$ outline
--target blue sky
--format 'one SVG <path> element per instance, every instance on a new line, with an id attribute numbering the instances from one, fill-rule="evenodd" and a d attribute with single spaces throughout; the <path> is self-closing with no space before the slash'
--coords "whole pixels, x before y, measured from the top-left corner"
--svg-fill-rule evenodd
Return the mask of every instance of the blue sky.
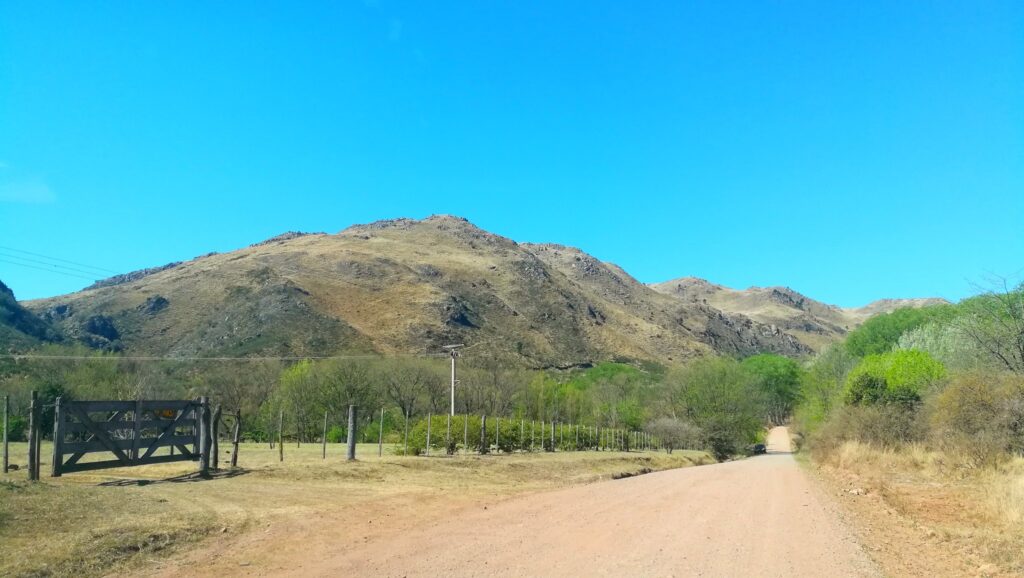
<path id="1" fill-rule="evenodd" d="M 514 240 L 570 244 L 621 266 L 646 283 L 692 274 L 734 287 L 787 285 L 818 299 L 850 307 L 884 297 L 940 296 L 959 300 L 988 274 L 1019 275 L 1024 269 L 1024 3 L 804 2 L 306 2 L 274 7 L 270 3 L 148 2 L 59 3 L 0 1 L 0 278 L 23 299 L 66 293 L 88 284 L 88 280 L 25 267 L 41 260 L 16 249 L 114 271 L 126 271 L 246 245 L 287 230 L 336 232 L 355 222 L 452 212 Z"/>

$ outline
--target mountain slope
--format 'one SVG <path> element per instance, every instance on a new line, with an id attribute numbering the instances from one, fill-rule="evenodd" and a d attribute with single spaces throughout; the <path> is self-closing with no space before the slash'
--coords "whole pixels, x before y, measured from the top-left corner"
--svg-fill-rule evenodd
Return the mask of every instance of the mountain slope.
<path id="1" fill-rule="evenodd" d="M 686 303 L 708 305 L 732 315 L 743 315 L 797 337 L 804 344 L 816 350 L 841 337 L 871 316 L 904 307 L 918 307 L 946 303 L 945 299 L 933 298 L 911 299 L 888 299 L 877 301 L 861 308 L 842 308 L 816 301 L 786 287 L 752 287 L 745 290 L 735 290 L 697 278 L 686 277 L 650 286 L 655 290 L 663 294 L 672 296 Z"/>
<path id="2" fill-rule="evenodd" d="M 576 249 L 520 244 L 480 229 L 457 217 L 436 216 L 421 220 L 400 219 L 350 227 L 336 235 L 291 233 L 230 253 L 203 257 L 106 280 L 75 294 L 31 302 L 29 306 L 70 335 L 141 353 L 165 355 L 320 355 L 361 352 L 394 353 L 437 352 L 444 343 L 463 342 L 475 346 L 474 354 L 498 354 L 535 367 L 570 366 L 617 358 L 680 360 L 716 351 L 744 355 L 766 350 L 796 356 L 809 351 L 791 336 L 740 315 L 729 315 L 706 305 L 688 303 L 654 291 L 612 265 L 605 264 Z"/>
<path id="3" fill-rule="evenodd" d="M 60 335 L 53 327 L 19 304 L 16 300 L 12 290 L 0 280 L 0 352 L 17 351 L 36 346 L 42 343 L 60 340 Z"/>

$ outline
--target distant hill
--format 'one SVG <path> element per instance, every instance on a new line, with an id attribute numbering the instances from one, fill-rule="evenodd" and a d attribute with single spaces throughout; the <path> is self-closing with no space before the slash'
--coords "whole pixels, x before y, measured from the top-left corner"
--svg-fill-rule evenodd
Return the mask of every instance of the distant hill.
<path id="1" fill-rule="evenodd" d="M 918 307 L 947 303 L 943 298 L 889 299 L 880 300 L 858 308 L 842 308 L 816 301 L 786 287 L 752 287 L 745 290 L 737 290 L 714 284 L 699 278 L 686 277 L 653 285 L 656 291 L 675 297 L 686 303 L 705 304 L 730 314 L 746 316 L 757 321 L 777 328 L 796 337 L 804 344 L 816 350 L 841 337 L 871 316 L 905 307 Z"/>
<path id="2" fill-rule="evenodd" d="M 8 286 L 0 281 L 0 352 L 19 351 L 39 345 L 46 342 L 52 342 L 61 340 L 60 334 L 54 328 L 17 302 L 13 292 Z"/>
<path id="3" fill-rule="evenodd" d="M 359 352 L 398 353 L 438 352 L 442 345 L 461 341 L 474 347 L 474 355 L 500 355 L 534 367 L 570 367 L 610 359 L 680 361 L 716 351 L 737 356 L 769 351 L 799 357 L 811 349 L 781 328 L 710 305 L 663 294 L 639 282 L 619 268 L 570 247 L 522 244 L 485 231 L 460 218 L 442 215 L 419 220 L 400 219 L 353 226 L 337 234 L 288 233 L 243 249 L 113 277 L 74 294 L 29 302 L 28 307 L 69 336 L 97 346 L 157 355 L 322 355 Z"/>

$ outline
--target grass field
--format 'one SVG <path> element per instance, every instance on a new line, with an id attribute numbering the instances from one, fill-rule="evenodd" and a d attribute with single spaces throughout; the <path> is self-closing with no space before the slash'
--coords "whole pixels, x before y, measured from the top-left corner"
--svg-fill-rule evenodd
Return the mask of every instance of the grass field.
<path id="1" fill-rule="evenodd" d="M 356 463 L 345 462 L 343 445 L 330 444 L 326 461 L 322 459 L 320 445 L 285 446 L 285 463 L 279 463 L 276 451 L 263 444 L 242 444 L 238 470 L 220 472 L 210 480 L 197 480 L 188 476 L 197 467 L 190 462 L 72 474 L 56 479 L 48 478 L 50 448 L 43 445 L 42 482 L 30 485 L 23 470 L 0 477 L 0 576 L 99 575 L 115 572 L 160 572 L 168 558 L 196 554 L 184 552 L 182 546 L 202 542 L 199 551 L 222 552 L 218 544 L 258 537 L 268 540 L 265 563 L 272 562 L 274 548 L 301 544 L 297 539 L 314 519 L 338 529 L 329 539 L 345 539 L 369 518 L 393 527 L 425 523 L 459 507 L 528 492 L 610 478 L 615 475 L 711 463 L 713 458 L 702 452 L 653 453 L 581 452 L 423 458 L 391 455 L 388 446 L 380 459 L 375 444 L 359 445 Z M 24 465 L 26 444 L 12 444 L 12 463 Z M 222 449 L 222 467 L 229 457 Z"/>

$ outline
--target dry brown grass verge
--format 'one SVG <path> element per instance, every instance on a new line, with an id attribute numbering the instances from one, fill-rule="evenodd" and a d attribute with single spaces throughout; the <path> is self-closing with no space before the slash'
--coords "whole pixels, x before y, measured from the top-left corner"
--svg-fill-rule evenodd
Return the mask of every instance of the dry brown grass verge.
<path id="1" fill-rule="evenodd" d="M 850 512 L 861 539 L 872 555 L 888 574 L 902 576 L 1018 576 L 1024 573 L 1024 461 L 1019 459 L 1004 463 L 996 468 L 974 469 L 963 467 L 964 459 L 912 446 L 899 450 L 882 450 L 856 442 L 845 442 L 826 455 L 814 454 L 814 460 L 828 485 Z"/>

